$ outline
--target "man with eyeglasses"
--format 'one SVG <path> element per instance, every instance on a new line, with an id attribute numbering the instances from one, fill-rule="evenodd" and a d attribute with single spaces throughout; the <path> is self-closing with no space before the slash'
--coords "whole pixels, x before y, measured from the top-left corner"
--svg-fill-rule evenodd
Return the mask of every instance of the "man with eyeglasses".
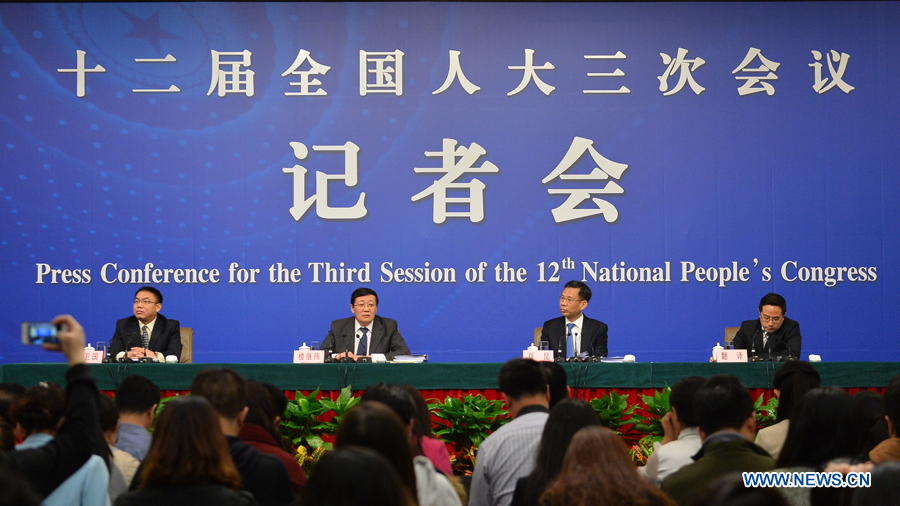
<path id="1" fill-rule="evenodd" d="M 349 358 L 355 361 L 361 357 L 372 357 L 374 361 L 392 360 L 395 355 L 409 355 L 410 351 L 399 331 L 396 320 L 376 316 L 378 301 L 377 293 L 372 289 L 361 287 L 352 292 L 350 309 L 354 316 L 333 321 L 329 332 L 320 349 L 331 351 L 335 359 Z"/>
<path id="2" fill-rule="evenodd" d="M 583 313 L 592 296 L 591 288 L 581 281 L 574 280 L 567 282 L 559 299 L 559 305 L 562 316 L 554 319 L 549 320 L 544 323 L 540 340 L 549 342 L 550 349 L 565 359 L 575 357 L 583 358 L 592 357 L 606 357 L 608 353 L 608 326 L 603 322 L 587 317 Z"/>
<path id="3" fill-rule="evenodd" d="M 799 358 L 801 351 L 801 336 L 798 322 L 785 317 L 786 309 L 786 300 L 781 296 L 774 293 L 769 293 L 762 298 L 759 305 L 759 319 L 744 321 L 735 336 L 732 342 L 735 349 L 755 350 L 757 356 L 764 359 L 784 359 L 790 357 Z"/>
<path id="4" fill-rule="evenodd" d="M 166 362 L 166 356 L 173 356 L 180 360 L 182 348 L 179 321 L 165 318 L 159 311 L 162 307 L 163 296 L 155 287 L 146 286 L 138 289 L 133 302 L 134 315 L 117 321 L 114 335 L 108 346 L 108 356 L 115 359 L 126 357 L 135 361 L 142 359 L 154 362 Z"/>

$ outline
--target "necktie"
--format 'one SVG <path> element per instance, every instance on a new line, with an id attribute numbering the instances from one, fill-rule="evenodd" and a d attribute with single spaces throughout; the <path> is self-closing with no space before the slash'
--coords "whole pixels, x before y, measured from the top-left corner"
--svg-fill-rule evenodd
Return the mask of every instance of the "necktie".
<path id="1" fill-rule="evenodd" d="M 367 336 L 368 328 L 362 326 L 359 331 L 363 334 L 360 338 L 358 347 L 356 353 L 357 356 L 367 356 Z"/>
<path id="2" fill-rule="evenodd" d="M 768 338 L 768 334 L 765 330 L 763 333 L 763 349 L 765 349 L 767 345 Z"/>
<path id="3" fill-rule="evenodd" d="M 149 346 L 149 342 L 150 338 L 148 330 L 148 326 L 144 325 L 142 329 L 142 344 L 143 348 L 147 349 Z"/>
<path id="4" fill-rule="evenodd" d="M 567 353 L 566 355 L 568 359 L 574 356 L 574 340 L 572 331 L 575 325 L 574 323 L 568 323 L 567 325 L 568 329 L 566 347 L 567 345 Z"/>

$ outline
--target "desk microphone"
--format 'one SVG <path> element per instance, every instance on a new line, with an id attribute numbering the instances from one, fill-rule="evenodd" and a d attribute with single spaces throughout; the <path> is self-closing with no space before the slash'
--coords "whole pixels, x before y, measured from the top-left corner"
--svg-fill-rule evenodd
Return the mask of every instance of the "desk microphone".
<path id="1" fill-rule="evenodd" d="M 600 358 L 595 355 L 595 342 L 591 341 L 590 352 L 590 356 L 589 356 L 587 361 L 594 363 L 600 362 Z"/>

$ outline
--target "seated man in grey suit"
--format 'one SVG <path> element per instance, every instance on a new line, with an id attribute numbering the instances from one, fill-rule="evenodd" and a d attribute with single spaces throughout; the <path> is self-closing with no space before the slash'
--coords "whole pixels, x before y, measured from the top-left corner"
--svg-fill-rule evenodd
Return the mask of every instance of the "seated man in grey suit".
<path id="1" fill-rule="evenodd" d="M 395 355 L 408 355 L 410 351 L 399 331 L 395 320 L 377 316 L 378 297 L 375 291 L 368 288 L 362 287 L 355 289 L 351 295 L 351 310 L 355 317 L 352 317 L 333 321 L 329 332 L 321 348 L 332 352 L 337 359 L 347 357 L 355 360 L 360 357 L 379 355 L 384 355 L 386 360 L 392 360 Z"/>
<path id="2" fill-rule="evenodd" d="M 591 289 L 584 282 L 574 280 L 568 282 L 559 298 L 561 317 L 549 320 L 544 323 L 540 340 L 549 342 L 550 350 L 566 359 L 575 356 L 586 357 L 591 356 L 604 357 L 608 355 L 608 326 L 603 322 L 589 318 L 583 314 L 583 310 L 587 307 L 592 295 Z"/>

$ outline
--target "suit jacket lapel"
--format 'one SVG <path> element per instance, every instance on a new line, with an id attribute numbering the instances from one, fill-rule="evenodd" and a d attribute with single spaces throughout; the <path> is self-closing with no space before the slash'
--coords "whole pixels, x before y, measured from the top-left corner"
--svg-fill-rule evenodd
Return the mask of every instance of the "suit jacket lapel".
<path id="1" fill-rule="evenodd" d="M 347 323 L 344 327 L 341 337 L 343 341 L 343 346 L 339 346 L 338 350 L 344 349 L 343 350 L 355 353 L 356 351 L 354 347 L 355 341 L 355 318 L 349 318 Z"/>
<path id="2" fill-rule="evenodd" d="M 380 344 L 381 341 L 384 337 L 385 330 L 383 325 L 380 319 L 376 316 L 374 320 L 373 320 L 371 337 L 368 348 L 368 354 L 371 355 L 376 348 L 376 345 Z"/>
<path id="3" fill-rule="evenodd" d="M 148 349 L 152 349 L 162 334 L 165 326 L 165 318 L 158 314 L 149 340 Z"/>
<path id="4" fill-rule="evenodd" d="M 594 322 L 585 315 L 583 321 L 583 326 L 581 336 L 581 347 L 580 352 L 592 352 L 591 347 L 592 337 L 595 333 Z"/>

